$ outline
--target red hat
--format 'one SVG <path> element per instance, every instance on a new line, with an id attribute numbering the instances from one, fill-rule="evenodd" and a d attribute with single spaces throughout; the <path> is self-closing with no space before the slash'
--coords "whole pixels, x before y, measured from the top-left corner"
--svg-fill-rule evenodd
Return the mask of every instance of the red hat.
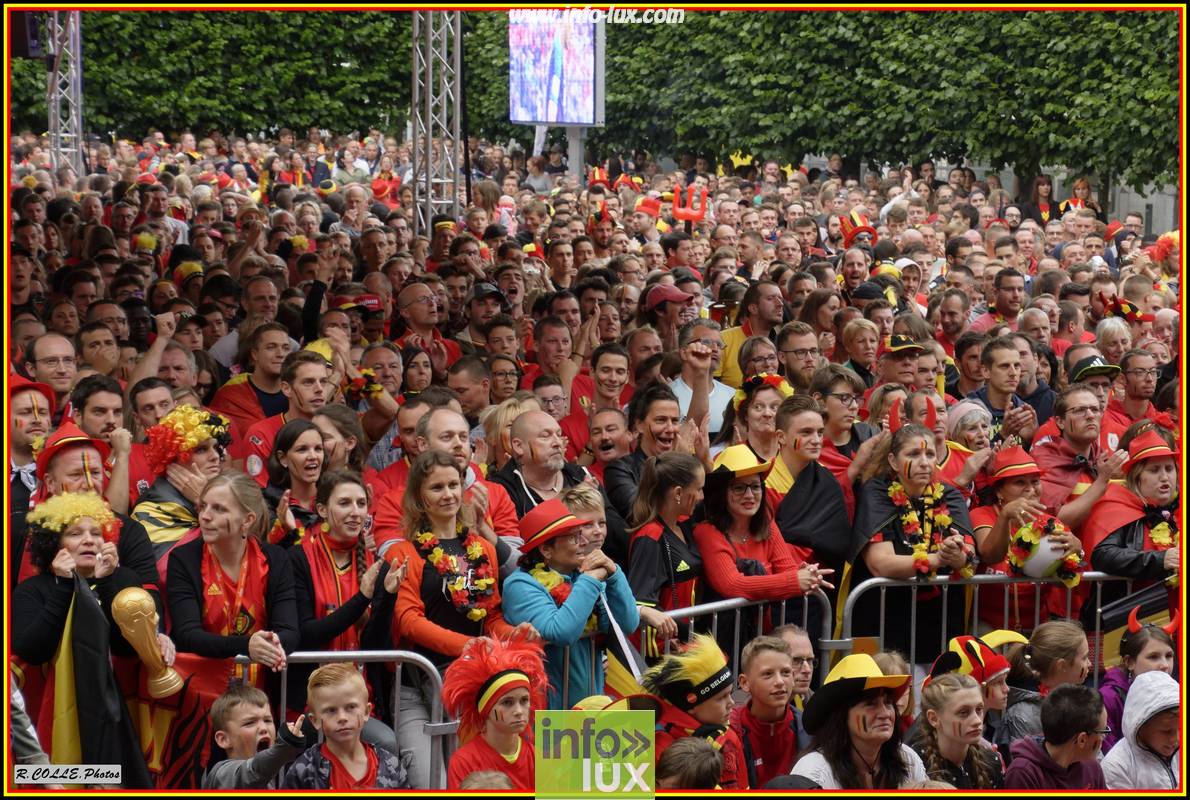
<path id="1" fill-rule="evenodd" d="M 992 219 L 984 226 L 985 230 L 989 228 L 995 224 L 999 224 L 1005 227 L 1009 228 L 1011 227 L 1007 220 L 999 217 Z"/>
<path id="2" fill-rule="evenodd" d="M 335 310 L 359 309 L 369 313 L 383 311 L 379 296 L 372 294 L 362 294 L 354 297 L 340 297 L 328 298 L 328 307 Z"/>
<path id="3" fill-rule="evenodd" d="M 157 183 L 156 177 L 150 173 L 140 173 L 134 181 L 138 184 L 143 184 L 148 185 Z"/>
<path id="4" fill-rule="evenodd" d="M 621 173 L 614 183 L 612 189 L 617 191 L 623 188 L 627 188 L 637 192 L 641 191 L 643 184 L 643 180 L 635 176 L 631 176 L 627 173 Z"/>
<path id="5" fill-rule="evenodd" d="M 388 196 L 391 187 L 389 182 L 381 178 L 377 178 L 372 182 L 371 186 L 373 197 L 378 200 L 382 200 Z"/>
<path id="6" fill-rule="evenodd" d="M 923 683 L 923 689 L 936 677 L 951 672 L 970 675 L 983 685 L 1009 671 L 1011 663 L 995 648 L 1011 643 L 1027 644 L 1028 639 L 1018 632 L 1006 630 L 996 630 L 985 634 L 982 638 L 968 635 L 960 636 L 950 640 L 948 649 L 936 659 L 929 674 Z"/>
<path id="7" fill-rule="evenodd" d="M 538 505 L 519 521 L 519 528 L 523 542 L 522 551 L 527 553 L 569 531 L 585 525 L 584 521 L 580 520 L 573 514 L 569 510 L 561 500 L 553 498 Z"/>
<path id="8" fill-rule="evenodd" d="M 1135 464 L 1148 459 L 1171 457 L 1176 459 L 1180 455 L 1179 451 L 1171 449 L 1163 437 L 1154 430 L 1150 429 L 1137 436 L 1130 442 L 1128 450 L 1129 457 L 1128 462 L 1129 469 Z"/>
<path id="9" fill-rule="evenodd" d="M 225 172 L 219 172 L 216 177 L 216 183 L 219 190 L 225 189 L 233 182 L 231 176 Z"/>
<path id="10" fill-rule="evenodd" d="M 8 395 L 10 404 L 18 393 L 26 391 L 36 391 L 42 394 L 48 401 L 50 416 L 56 411 L 56 397 L 52 388 L 48 384 L 32 381 L 16 373 L 10 373 Z"/>
<path id="11" fill-rule="evenodd" d="M 606 170 L 599 167 L 592 168 L 588 176 L 588 188 L 597 185 L 601 185 L 610 190 L 612 189 L 612 185 Z"/>
<path id="12" fill-rule="evenodd" d="M 654 219 L 660 218 L 660 200 L 656 198 L 642 197 L 637 202 L 633 211 L 644 213 Z"/>
<path id="13" fill-rule="evenodd" d="M 196 181 L 201 184 L 205 184 L 209 185 L 216 184 L 218 179 L 216 174 L 211 171 L 206 171 L 197 176 Z"/>
<path id="14" fill-rule="evenodd" d="M 90 437 L 74 423 L 69 421 L 63 423 L 46 441 L 43 448 L 36 458 L 38 480 L 43 482 L 48 469 L 49 462 L 58 454 L 73 447 L 88 445 L 95 447 L 99 451 L 102 461 L 106 461 L 110 454 L 109 445 L 101 440 Z"/>
<path id="15" fill-rule="evenodd" d="M 645 301 L 646 312 L 655 309 L 661 302 L 679 302 L 684 303 L 692 299 L 696 296 L 680 290 L 670 284 L 659 283 L 650 288 Z"/>
<path id="16" fill-rule="evenodd" d="M 1013 446 L 1000 451 L 996 454 L 993 464 L 991 479 L 993 483 L 1016 477 L 1035 475 L 1039 476 L 1043 474 L 1041 469 L 1021 446 Z"/>
<path id="17" fill-rule="evenodd" d="M 856 237 L 865 233 L 871 236 L 870 244 L 875 245 L 878 240 L 878 235 L 876 230 L 870 223 L 867 217 L 856 210 L 852 210 L 849 214 L 839 216 L 840 227 L 844 237 L 844 247 L 851 247 Z"/>
<path id="18" fill-rule="evenodd" d="M 1110 242 L 1114 239 L 1115 235 L 1121 231 L 1124 227 L 1123 223 L 1118 220 L 1111 220 L 1107 225 L 1104 237 L 1105 241 Z"/>

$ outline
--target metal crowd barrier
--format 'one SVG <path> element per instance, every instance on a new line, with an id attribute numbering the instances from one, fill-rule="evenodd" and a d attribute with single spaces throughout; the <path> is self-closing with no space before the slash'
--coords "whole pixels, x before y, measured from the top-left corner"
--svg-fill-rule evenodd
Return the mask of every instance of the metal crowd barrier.
<path id="1" fill-rule="evenodd" d="M 886 596 L 889 588 L 907 588 L 911 590 L 909 642 L 910 640 L 909 664 L 915 664 L 916 646 L 917 592 L 926 588 L 940 588 L 942 593 L 941 646 L 944 651 L 947 646 L 947 603 L 949 590 L 975 586 L 1004 585 L 1005 615 L 1006 619 L 1011 587 L 1029 585 L 1034 586 L 1034 628 L 1040 623 L 1041 608 L 1044 602 L 1041 586 L 1061 583 L 1058 578 L 1032 578 L 985 574 L 964 578 L 939 577 L 923 581 L 875 577 L 867 580 L 852 588 L 844 605 L 840 639 L 820 639 L 819 646 L 822 651 L 835 651 L 850 652 L 854 646 L 853 627 L 855 610 L 861 597 L 871 591 L 880 590 L 879 645 L 883 650 L 886 615 Z M 1125 582 L 1130 594 L 1132 581 L 1123 577 L 1088 571 L 1082 574 L 1082 581 L 1095 586 L 1094 602 L 1095 622 L 1092 641 L 1093 684 L 1097 689 L 1101 659 L 1102 632 L 1101 625 L 1102 590 L 1105 582 Z M 964 633 L 973 634 L 979 619 L 979 591 L 975 591 L 971 614 L 971 620 Z M 1072 619 L 1072 589 L 1066 588 L 1066 619 Z"/>
<path id="2" fill-rule="evenodd" d="M 763 621 L 766 613 L 779 607 L 779 619 L 775 625 L 783 625 L 793 620 L 787 620 L 787 603 L 812 597 L 822 609 L 823 631 L 829 631 L 833 623 L 832 607 L 828 597 L 820 588 L 807 595 L 780 601 L 752 601 L 740 598 L 717 601 L 664 612 L 669 618 L 679 621 L 711 616 L 711 635 L 717 637 L 720 614 L 731 612 L 734 616 L 734 628 L 732 662 L 733 675 L 738 676 L 741 645 L 740 639 L 741 619 L 744 609 L 755 608 L 757 616 L 757 630 L 763 630 Z M 589 680 L 585 693 L 571 701 L 569 684 L 571 648 L 565 647 L 563 653 L 563 685 L 561 689 L 562 702 L 567 708 L 583 697 L 603 693 L 604 687 L 590 683 L 595 673 L 595 659 L 600 656 L 595 648 L 590 648 L 591 668 L 588 672 Z M 800 625 L 804 629 L 808 627 L 811 603 L 805 601 L 802 605 Z M 829 670 L 826 658 L 819 658 L 820 675 L 824 680 Z M 670 650 L 673 640 L 666 640 L 666 653 Z"/>
<path id="3" fill-rule="evenodd" d="M 442 702 L 442 678 L 437 669 L 425 656 L 410 651 L 396 650 L 377 651 L 314 651 L 288 653 L 286 667 L 281 670 L 280 713 L 283 720 L 287 704 L 288 685 L 287 676 L 289 664 L 318 664 L 336 662 L 375 663 L 393 663 L 395 667 L 392 703 L 393 730 L 399 734 L 400 698 L 403 664 L 412 664 L 427 676 L 432 687 L 430 717 L 423 730 L 431 739 L 430 762 L 430 789 L 446 789 L 435 785 L 446 771 L 442 768 L 450 754 L 449 742 L 458 730 L 458 720 L 446 720 Z M 252 663 L 249 656 L 237 656 L 236 662 L 242 664 Z"/>

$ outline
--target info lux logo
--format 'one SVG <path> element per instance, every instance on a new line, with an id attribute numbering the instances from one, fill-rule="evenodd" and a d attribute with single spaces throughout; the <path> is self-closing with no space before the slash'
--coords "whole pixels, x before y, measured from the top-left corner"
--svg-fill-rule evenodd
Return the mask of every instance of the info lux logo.
<path id="1" fill-rule="evenodd" d="M 650 711 L 618 711 L 538 711 L 535 724 L 536 758 L 536 796 L 540 798 L 572 798 L 584 795 L 598 794 L 626 798 L 654 798 L 654 714 Z"/>

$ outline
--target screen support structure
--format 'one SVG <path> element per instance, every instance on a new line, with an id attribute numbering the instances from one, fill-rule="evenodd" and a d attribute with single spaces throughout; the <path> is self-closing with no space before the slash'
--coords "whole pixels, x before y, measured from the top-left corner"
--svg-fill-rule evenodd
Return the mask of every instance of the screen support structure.
<path id="1" fill-rule="evenodd" d="M 431 219 L 436 214 L 449 214 L 454 220 L 459 214 L 458 196 L 461 148 L 467 145 L 461 140 L 462 96 L 462 49 L 461 12 L 419 11 L 413 13 L 412 124 L 413 139 L 411 149 L 414 201 L 412 228 L 416 236 L 429 232 Z"/>
<path id="2" fill-rule="evenodd" d="M 585 137 L 586 127 L 569 126 L 565 128 L 568 148 L 567 154 L 568 164 L 568 172 L 577 178 L 580 187 L 586 187 L 586 173 L 584 165 Z"/>
<path id="3" fill-rule="evenodd" d="M 48 49 L 46 53 L 48 125 L 51 159 L 55 169 L 65 166 L 71 167 L 77 175 L 84 175 L 82 80 L 81 60 L 82 54 L 79 11 L 50 11 L 46 15 Z"/>

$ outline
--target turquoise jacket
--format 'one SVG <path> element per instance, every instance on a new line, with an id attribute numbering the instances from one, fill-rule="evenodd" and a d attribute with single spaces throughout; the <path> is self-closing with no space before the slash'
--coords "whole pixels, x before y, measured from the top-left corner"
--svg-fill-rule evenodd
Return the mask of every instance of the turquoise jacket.
<path id="1" fill-rule="evenodd" d="M 545 647 L 547 673 L 550 681 L 549 707 L 568 709 L 588 695 L 604 693 L 603 645 L 591 637 L 580 638 L 591 613 L 597 613 L 599 634 L 614 635 L 599 597 L 605 591 L 608 605 L 626 637 L 633 633 L 640 624 L 639 612 L 624 570 L 619 569 L 603 583 L 581 572 L 565 578 L 573 587 L 565 603 L 559 607 L 544 586 L 522 567 L 505 581 L 502 592 L 502 610 L 505 620 L 513 625 L 528 621 L 542 635 Z M 569 671 L 566 698 L 563 697 L 565 652 L 570 647 Z"/>

